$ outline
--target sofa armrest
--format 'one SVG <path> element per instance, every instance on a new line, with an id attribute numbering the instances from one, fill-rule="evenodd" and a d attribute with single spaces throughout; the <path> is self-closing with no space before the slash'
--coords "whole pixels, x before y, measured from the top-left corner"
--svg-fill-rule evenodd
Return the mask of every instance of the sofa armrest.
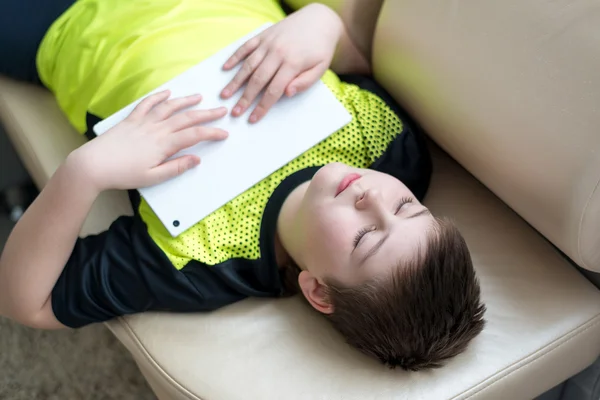
<path id="1" fill-rule="evenodd" d="M 71 151 L 85 143 L 86 138 L 75 131 L 59 108 L 53 96 L 46 90 L 32 85 L 19 83 L 0 76 L 0 116 L 7 133 L 38 188 L 42 188 Z M 118 216 L 132 213 L 126 192 L 114 191 L 109 191 L 101 194 L 95 203 L 82 228 L 81 234 L 85 235 L 105 230 Z"/>

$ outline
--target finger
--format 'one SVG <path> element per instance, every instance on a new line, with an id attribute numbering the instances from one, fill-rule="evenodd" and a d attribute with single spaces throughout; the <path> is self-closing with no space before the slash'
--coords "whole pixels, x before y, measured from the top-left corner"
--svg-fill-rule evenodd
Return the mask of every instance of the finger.
<path id="1" fill-rule="evenodd" d="M 304 72 L 296 77 L 288 86 L 285 91 L 286 95 L 290 97 L 296 94 L 307 90 L 319 80 L 327 70 L 327 64 L 321 63 L 311 69 Z"/>
<path id="2" fill-rule="evenodd" d="M 176 98 L 169 100 L 163 102 L 155 107 L 151 112 L 152 119 L 155 121 L 162 121 L 172 116 L 176 112 L 184 109 L 198 104 L 202 100 L 202 96 L 198 94 L 188 96 Z"/>
<path id="3" fill-rule="evenodd" d="M 265 91 L 259 103 L 250 116 L 249 122 L 253 123 L 257 122 L 264 117 L 271 107 L 280 99 L 289 83 L 294 80 L 297 73 L 294 69 L 285 65 L 279 69 L 279 70 Z"/>
<path id="4" fill-rule="evenodd" d="M 155 185 L 163 182 L 183 174 L 183 173 L 196 166 L 200 163 L 199 157 L 192 155 L 185 155 L 165 162 L 151 169 L 149 173 L 147 186 Z"/>
<path id="5" fill-rule="evenodd" d="M 227 109 L 224 107 L 204 110 L 190 110 L 174 115 L 162 122 L 169 132 L 176 132 L 199 124 L 213 121 L 223 117 L 227 114 Z"/>
<path id="6" fill-rule="evenodd" d="M 262 62 L 266 55 L 265 51 L 259 48 L 247 58 L 232 80 L 225 88 L 222 93 L 222 97 L 226 98 L 232 95 L 237 92 Z M 225 96 L 226 92 L 229 96 Z"/>
<path id="7" fill-rule="evenodd" d="M 170 90 L 166 90 L 151 95 L 143 99 L 134 109 L 128 117 L 135 118 L 140 118 L 146 115 L 157 105 L 167 100 L 170 95 Z"/>
<path id="8" fill-rule="evenodd" d="M 260 93 L 269 83 L 277 72 L 281 65 L 281 61 L 279 57 L 274 55 L 271 55 L 266 58 L 252 75 L 247 86 L 246 87 L 242 96 L 234 107 L 232 113 L 233 116 L 239 116 L 243 114 L 253 102 Z"/>
<path id="9" fill-rule="evenodd" d="M 228 70 L 232 68 L 238 64 L 243 60 L 259 46 L 261 42 L 260 36 L 256 36 L 251 39 L 245 43 L 227 60 L 223 66 L 223 69 Z"/>
<path id="10" fill-rule="evenodd" d="M 195 145 L 202 141 L 210 141 L 223 140 L 228 137 L 228 132 L 222 129 L 214 127 L 195 126 L 172 134 L 168 136 L 167 158 L 180 151 Z"/>

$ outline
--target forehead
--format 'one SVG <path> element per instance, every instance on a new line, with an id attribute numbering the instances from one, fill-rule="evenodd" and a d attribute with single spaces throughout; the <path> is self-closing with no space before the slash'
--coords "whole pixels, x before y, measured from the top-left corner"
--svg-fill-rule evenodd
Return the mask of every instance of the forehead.
<path id="1" fill-rule="evenodd" d="M 362 268 L 364 271 L 365 278 L 371 278 L 381 274 L 388 273 L 399 264 L 412 260 L 417 256 L 419 251 L 424 251 L 427 241 L 427 237 L 433 232 L 434 218 L 429 213 L 415 218 L 407 219 L 398 219 L 390 231 L 389 237 L 376 254 L 366 260 Z"/>

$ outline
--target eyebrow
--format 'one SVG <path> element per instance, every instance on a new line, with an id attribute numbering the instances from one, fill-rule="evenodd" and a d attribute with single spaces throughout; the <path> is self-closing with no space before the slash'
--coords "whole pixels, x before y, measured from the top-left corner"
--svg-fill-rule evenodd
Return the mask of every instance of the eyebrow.
<path id="1" fill-rule="evenodd" d="M 414 218 L 424 215 L 431 215 L 430 209 L 424 208 L 420 211 L 412 214 L 405 219 L 409 219 Z"/>
<path id="2" fill-rule="evenodd" d="M 360 261 L 359 264 L 360 265 L 364 264 L 369 258 L 376 254 L 383 245 L 390 235 L 389 231 L 388 233 L 377 242 Z M 405 219 L 415 218 L 424 215 L 432 215 L 428 208 L 423 208 L 423 209 L 410 215 Z"/>

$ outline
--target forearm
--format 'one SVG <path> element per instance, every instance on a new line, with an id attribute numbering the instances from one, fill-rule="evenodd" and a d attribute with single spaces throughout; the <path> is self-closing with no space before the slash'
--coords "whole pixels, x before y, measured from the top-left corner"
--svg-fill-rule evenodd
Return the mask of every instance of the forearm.
<path id="1" fill-rule="evenodd" d="M 57 171 L 14 228 L 6 244 L 0 259 L 0 313 L 29 325 L 37 325 L 36 319 L 48 305 L 51 292 L 72 251 L 82 225 L 99 192 L 85 179 L 85 173 L 79 169 L 75 155 L 71 154 L 67 160 Z"/>
<path id="2" fill-rule="evenodd" d="M 372 49 L 374 34 L 383 2 L 383 0 L 347 0 L 342 3 L 334 0 L 333 4 L 340 4 L 338 11 L 347 29 L 349 36 L 356 47 L 365 58 L 371 63 L 372 57 Z"/>
<path id="3" fill-rule="evenodd" d="M 323 13 L 329 15 L 332 26 L 328 28 L 337 30 L 337 44 L 332 62 L 330 67 L 336 74 L 350 74 L 354 73 L 363 74 L 369 74 L 371 69 L 369 62 L 353 41 L 343 20 L 333 9 L 323 4 L 318 3 L 314 3 L 307 6 L 308 7 L 318 8 Z"/>
<path id="4" fill-rule="evenodd" d="M 336 48 L 330 68 L 338 74 L 371 74 L 370 55 L 371 47 L 369 38 L 371 38 L 373 27 L 368 24 L 364 21 L 365 17 L 359 17 L 355 2 L 351 2 L 352 8 L 339 10 L 340 14 L 324 3 L 314 2 L 304 7 L 311 7 L 320 9 L 321 12 L 330 16 L 328 29 L 335 29 L 338 34 L 338 39 Z M 373 9 L 368 11 L 362 10 L 360 14 L 366 14 L 366 19 L 372 19 Z M 379 4 L 381 0 L 368 0 Z M 295 7 L 294 1 L 289 2 L 290 6 Z M 380 7 L 374 7 L 377 11 Z M 310 29 L 309 25 L 306 29 Z"/>
<path id="5" fill-rule="evenodd" d="M 340 36 L 333 60 L 331 64 L 331 69 L 338 74 L 371 74 L 371 67 L 368 60 L 358 48 L 352 40 L 345 26 L 342 24 Z"/>

